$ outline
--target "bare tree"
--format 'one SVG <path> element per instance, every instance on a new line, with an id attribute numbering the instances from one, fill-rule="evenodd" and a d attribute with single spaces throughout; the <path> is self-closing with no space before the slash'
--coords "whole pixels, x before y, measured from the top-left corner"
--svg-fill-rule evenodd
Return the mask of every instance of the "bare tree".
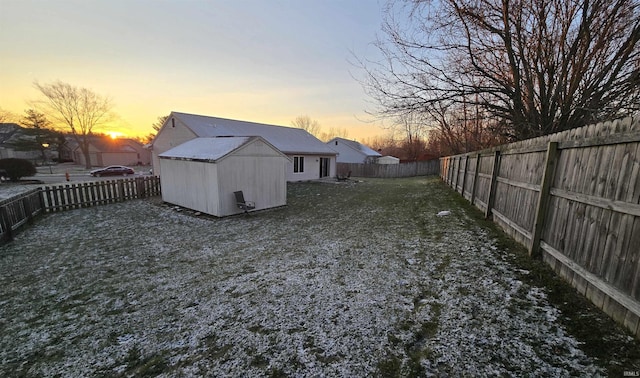
<path id="1" fill-rule="evenodd" d="M 325 132 L 321 132 L 318 137 L 318 139 L 319 139 L 326 142 L 332 139 L 337 137 L 344 138 L 348 138 L 349 134 L 348 130 L 346 128 L 332 127 L 327 131 Z"/>
<path id="2" fill-rule="evenodd" d="M 508 126 L 508 136 L 513 139 L 522 139 L 569 129 L 605 119 L 630 114 L 640 106 L 640 3 L 635 0 L 399 0 L 388 2 L 383 30 L 386 39 L 379 39 L 376 43 L 385 60 L 378 62 L 361 62 L 367 74 L 362 84 L 378 105 L 375 115 L 391 117 L 407 113 L 430 114 L 444 107 L 451 109 L 453 105 L 479 106 L 480 111 Z"/>
<path id="3" fill-rule="evenodd" d="M 315 136 L 319 136 L 321 129 L 321 124 L 316 120 L 311 119 L 308 115 L 302 115 L 295 118 L 291 123 L 292 126 L 303 129 Z"/>
<path id="4" fill-rule="evenodd" d="M 9 123 L 14 121 L 16 117 L 15 116 L 14 114 L 1 108 L 0 109 L 0 123 Z"/>
<path id="5" fill-rule="evenodd" d="M 34 83 L 34 87 L 44 96 L 44 100 L 35 102 L 36 106 L 47 114 L 63 127 L 67 127 L 79 145 L 84 156 L 86 168 L 91 168 L 91 164 L 89 152 L 89 137 L 95 127 L 110 121 L 112 105 L 110 99 L 99 95 L 89 89 L 73 86 L 64 82 L 58 81 L 50 84 Z"/>

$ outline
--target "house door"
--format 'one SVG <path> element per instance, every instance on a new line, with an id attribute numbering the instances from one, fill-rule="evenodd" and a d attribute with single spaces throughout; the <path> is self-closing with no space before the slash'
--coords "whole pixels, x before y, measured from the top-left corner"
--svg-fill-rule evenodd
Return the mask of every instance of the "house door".
<path id="1" fill-rule="evenodd" d="M 319 177 L 321 178 L 329 176 L 330 166 L 330 159 L 328 158 L 322 158 L 321 156 L 320 161 L 320 172 Z"/>

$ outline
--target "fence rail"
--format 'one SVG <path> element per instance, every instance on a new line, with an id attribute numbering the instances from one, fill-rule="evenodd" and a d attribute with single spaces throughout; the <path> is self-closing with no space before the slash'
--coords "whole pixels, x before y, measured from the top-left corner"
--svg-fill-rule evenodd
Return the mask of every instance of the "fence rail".
<path id="1" fill-rule="evenodd" d="M 409 177 L 431 175 L 438 175 L 440 172 L 440 162 L 437 160 L 411 162 L 396 164 L 370 164 L 348 163 L 336 163 L 337 172 L 341 175 L 345 175 L 351 171 L 351 176 L 356 177 L 381 178 L 392 178 Z"/>
<path id="2" fill-rule="evenodd" d="M 608 314 L 640 337 L 640 226 L 640 117 L 602 123 L 473 153 L 441 158 L 441 178 L 489 216 L 509 234 L 527 247 L 531 256 L 540 256 L 561 276 Z"/>
<path id="3" fill-rule="evenodd" d="M 4 242 L 12 240 L 15 231 L 26 223 L 33 222 L 34 218 L 40 214 L 94 206 L 140 198 L 161 195 L 159 176 L 147 176 L 145 177 L 127 178 L 123 179 L 67 184 L 37 188 L 0 202 L 0 240 Z"/>

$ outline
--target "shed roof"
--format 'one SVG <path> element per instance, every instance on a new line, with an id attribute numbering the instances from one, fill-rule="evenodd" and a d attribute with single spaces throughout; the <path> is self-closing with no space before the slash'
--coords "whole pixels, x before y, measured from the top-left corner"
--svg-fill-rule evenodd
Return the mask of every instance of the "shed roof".
<path id="1" fill-rule="evenodd" d="M 179 159 L 188 160 L 209 161 L 214 162 L 222 158 L 251 140 L 251 137 L 208 137 L 204 138 L 197 138 L 190 140 L 158 155 L 160 158 Z"/>
<path id="2" fill-rule="evenodd" d="M 235 137 L 250 136 L 260 136 L 285 154 L 311 154 L 336 155 L 337 152 L 315 137 L 306 131 L 298 128 L 279 126 L 199 115 L 176 112 L 172 112 L 166 122 L 171 122 L 171 118 L 174 117 L 185 125 L 199 137 L 212 137 L 231 136 Z"/>
<path id="3" fill-rule="evenodd" d="M 245 137 L 219 137 L 197 138 L 188 141 L 165 152 L 158 155 L 160 158 L 201 161 L 214 162 L 218 161 L 232 153 L 234 151 L 245 145 L 258 140 L 263 142 L 283 157 L 283 158 L 288 159 L 286 155 L 280 151 L 263 138 L 259 136 L 249 136 Z"/>
<path id="4" fill-rule="evenodd" d="M 379 156 L 383 156 L 378 152 L 372 149 L 365 145 L 353 140 L 344 139 L 344 138 L 337 137 L 327 142 L 328 145 L 334 143 L 338 141 L 355 150 L 361 153 L 366 156 L 381 157 Z"/>

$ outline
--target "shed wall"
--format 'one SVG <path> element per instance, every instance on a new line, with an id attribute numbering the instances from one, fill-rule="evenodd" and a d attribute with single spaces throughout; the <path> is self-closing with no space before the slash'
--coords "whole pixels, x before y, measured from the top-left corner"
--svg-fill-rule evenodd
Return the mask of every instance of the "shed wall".
<path id="1" fill-rule="evenodd" d="M 161 175 L 162 197 L 163 201 L 212 215 L 219 216 L 219 202 L 217 164 L 203 162 L 180 160 L 160 159 L 160 165 L 165 174 Z"/>
<path id="2" fill-rule="evenodd" d="M 232 215 L 243 212 L 236 207 L 234 191 L 242 190 L 246 200 L 255 202 L 256 210 L 264 209 L 286 205 L 286 177 L 285 168 L 289 161 L 285 156 L 263 143 L 259 141 L 244 146 L 222 160 L 218 164 L 220 202 L 220 216 Z"/>
<path id="3" fill-rule="evenodd" d="M 388 156 L 382 156 L 377 159 L 377 164 L 399 164 L 400 162 L 401 161 L 397 158 L 392 157 Z"/>
<path id="4" fill-rule="evenodd" d="M 255 210 L 259 210 L 286 205 L 286 182 L 284 168 L 284 158 L 268 157 L 258 159 L 246 156 L 232 156 L 224 160 L 219 166 L 220 177 L 225 177 L 219 182 L 220 198 L 220 215 L 225 216 L 243 212 L 236 205 L 234 191 L 242 190 L 246 201 L 255 201 Z"/>

